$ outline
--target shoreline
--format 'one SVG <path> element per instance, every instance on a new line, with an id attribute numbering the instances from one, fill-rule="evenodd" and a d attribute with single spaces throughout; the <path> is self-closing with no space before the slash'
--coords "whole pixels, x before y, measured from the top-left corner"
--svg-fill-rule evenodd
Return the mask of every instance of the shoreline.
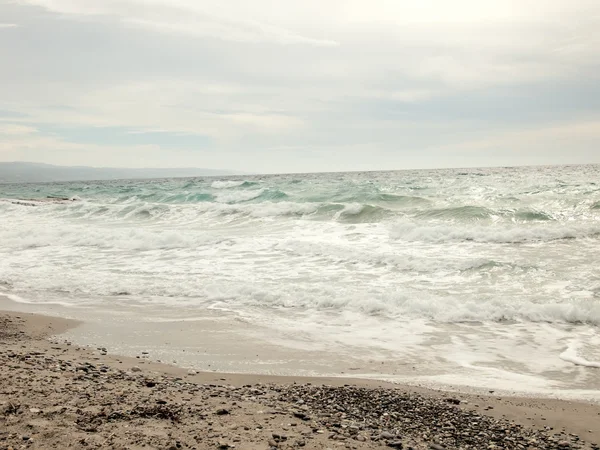
<path id="1" fill-rule="evenodd" d="M 477 395 L 494 391 L 494 395 L 503 397 L 548 399 L 600 403 L 600 372 L 593 368 L 579 368 L 554 356 L 560 367 L 546 366 L 555 370 L 546 377 L 540 372 L 519 372 L 518 360 L 505 367 L 497 364 L 465 365 L 459 363 L 440 366 L 434 360 L 430 366 L 431 355 L 422 359 L 412 351 L 398 354 L 392 351 L 369 351 L 368 342 L 361 341 L 362 347 L 340 346 L 337 351 L 318 340 L 292 340 L 279 330 L 275 330 L 255 322 L 240 320 L 235 315 L 216 313 L 210 310 L 203 314 L 185 318 L 175 314 L 157 321 L 150 318 L 164 313 L 152 310 L 140 319 L 135 310 L 122 305 L 110 310 L 77 308 L 60 303 L 31 303 L 0 295 L 0 309 L 49 315 L 82 320 L 81 326 L 66 332 L 65 337 L 81 347 L 107 347 L 111 353 L 170 364 L 199 372 L 259 375 L 279 377 L 327 378 L 372 381 L 382 384 L 409 386 L 419 389 Z M 458 330 L 447 330 L 450 336 Z"/>
<path id="2" fill-rule="evenodd" d="M 133 397 L 131 405 L 147 404 L 157 387 L 166 386 L 176 390 L 170 394 L 178 408 L 193 403 L 194 394 L 203 393 L 204 407 L 208 402 L 214 413 L 201 413 L 214 420 L 205 419 L 206 431 L 199 441 L 181 448 L 214 448 L 224 443 L 229 447 L 244 442 L 243 448 L 285 447 L 283 442 L 273 442 L 273 434 L 282 433 L 298 434 L 294 439 L 310 448 L 328 448 L 333 443 L 351 443 L 351 448 L 374 448 L 402 438 L 405 447 L 427 448 L 437 439 L 441 444 L 454 442 L 450 428 L 436 429 L 432 412 L 448 418 L 446 427 L 458 428 L 467 417 L 477 423 L 491 421 L 486 427 L 493 427 L 496 422 L 516 427 L 515 434 L 540 433 L 531 438 L 541 444 L 540 437 L 564 431 L 554 442 L 568 443 L 570 447 L 543 446 L 534 448 L 597 448 L 590 443 L 600 443 L 600 405 L 573 401 L 519 397 L 507 397 L 448 392 L 363 379 L 277 376 L 197 372 L 144 359 L 112 355 L 100 349 L 78 347 L 62 340 L 60 334 L 80 324 L 76 321 L 28 313 L 0 311 L 0 378 L 2 387 L 0 423 L 4 422 L 8 434 L 0 434 L 0 449 L 5 445 L 25 444 L 27 448 L 51 448 L 53 442 L 47 430 L 33 433 L 37 427 L 54 429 L 59 434 L 72 427 L 87 440 L 103 435 L 103 428 L 119 436 L 123 447 L 138 448 L 127 437 L 128 423 L 113 423 L 98 416 L 96 431 L 83 431 L 73 424 L 56 423 L 57 414 L 44 412 L 55 407 L 47 404 L 74 400 L 72 395 L 83 387 L 86 392 L 84 404 L 93 409 L 93 404 L 118 404 L 118 393 L 127 392 Z M 404 413 L 424 426 L 412 433 L 396 432 L 401 421 L 387 428 L 377 419 L 377 431 L 372 422 L 366 429 L 349 436 L 338 433 L 342 428 L 325 426 L 333 420 L 329 404 L 322 398 L 324 389 L 327 395 L 342 399 L 339 408 L 362 402 L 368 396 L 391 396 L 398 402 L 408 399 L 420 405 L 417 411 L 393 411 L 401 420 Z M 253 425 L 240 425 L 236 430 L 240 436 L 227 440 L 233 425 L 224 423 L 226 431 L 217 437 L 215 419 L 231 419 L 231 414 L 214 414 L 224 403 L 227 408 L 238 407 L 244 412 L 235 423 L 251 420 Z M 265 415 L 264 408 L 293 411 L 283 422 L 296 420 L 295 427 L 282 422 L 279 432 L 273 426 L 273 418 L 287 414 Z M 304 431 L 307 435 L 292 432 L 307 424 L 296 415 L 299 406 L 309 406 L 312 428 Z M 30 410 L 17 414 L 5 414 L 8 407 L 28 404 Z M 154 427 L 157 417 L 136 417 L 141 426 Z M 47 384 L 49 379 L 65 384 L 62 390 Z M 93 392 L 98 379 L 106 395 Z M 172 433 L 180 428 L 163 423 Z M 300 405 L 296 399 L 303 396 L 309 398 Z M 42 400 L 35 390 L 46 392 Z M 182 440 L 192 430 L 182 431 Z M 74 380 L 82 386 L 72 389 Z M 277 399 L 284 395 L 292 397 L 286 400 Z M 373 410 L 382 408 L 373 403 Z M 39 415 L 44 415 L 42 427 Z M 269 425 L 274 430 L 266 434 Z M 581 441 L 589 443 L 579 447 Z M 349 416 L 351 412 L 339 411 Z"/>

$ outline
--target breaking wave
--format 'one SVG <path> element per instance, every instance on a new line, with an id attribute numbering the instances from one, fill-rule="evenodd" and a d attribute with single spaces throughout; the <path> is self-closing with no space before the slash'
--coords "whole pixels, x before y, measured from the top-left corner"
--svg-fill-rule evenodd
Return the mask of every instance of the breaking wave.
<path id="1" fill-rule="evenodd" d="M 486 225 L 473 225 L 467 226 L 459 224 L 421 224 L 412 222 L 393 224 L 390 232 L 391 236 L 397 239 L 409 241 L 417 241 L 437 243 L 456 241 L 469 241 L 480 243 L 516 244 L 531 242 L 544 242 L 585 238 L 600 238 L 600 223 L 584 224 L 554 223 L 550 226 L 538 225 L 533 224 L 525 226 L 506 223 Z"/>

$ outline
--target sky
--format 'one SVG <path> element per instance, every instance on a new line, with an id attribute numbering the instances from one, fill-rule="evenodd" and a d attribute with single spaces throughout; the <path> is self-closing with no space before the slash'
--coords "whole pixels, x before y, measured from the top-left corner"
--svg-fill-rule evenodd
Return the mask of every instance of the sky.
<path id="1" fill-rule="evenodd" d="M 112 167 L 199 167 L 264 173 L 522 165 L 600 163 L 600 1 L 594 0 L 317 0 L 0 0 L 0 161 L 22 161 Z"/>

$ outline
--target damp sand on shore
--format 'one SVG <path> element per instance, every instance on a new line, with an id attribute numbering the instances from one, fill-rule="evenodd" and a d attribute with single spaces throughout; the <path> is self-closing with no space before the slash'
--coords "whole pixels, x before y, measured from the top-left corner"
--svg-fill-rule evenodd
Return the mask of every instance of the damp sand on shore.
<path id="1" fill-rule="evenodd" d="M 201 373 L 140 359 L 110 355 L 110 349 L 77 347 L 60 338 L 60 333 L 78 325 L 74 321 L 26 313 L 0 312 L 0 449 L 97 448 L 126 449 L 283 449 L 287 448 L 330 449 L 412 448 L 417 449 L 557 449 L 600 448 L 593 443 L 600 443 L 600 405 L 578 402 L 451 393 L 366 380 L 289 377 L 210 373 Z"/>

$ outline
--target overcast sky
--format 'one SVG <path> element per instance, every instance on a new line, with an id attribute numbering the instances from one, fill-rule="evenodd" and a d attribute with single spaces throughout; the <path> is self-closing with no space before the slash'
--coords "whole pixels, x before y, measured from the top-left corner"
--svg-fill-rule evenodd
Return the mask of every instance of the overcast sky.
<path id="1" fill-rule="evenodd" d="M 600 162 L 600 1 L 596 0 L 175 0 L 0 0 L 0 161 L 31 161 L 67 165 L 139 167 L 201 167 L 263 172 L 358 170 Z"/>

